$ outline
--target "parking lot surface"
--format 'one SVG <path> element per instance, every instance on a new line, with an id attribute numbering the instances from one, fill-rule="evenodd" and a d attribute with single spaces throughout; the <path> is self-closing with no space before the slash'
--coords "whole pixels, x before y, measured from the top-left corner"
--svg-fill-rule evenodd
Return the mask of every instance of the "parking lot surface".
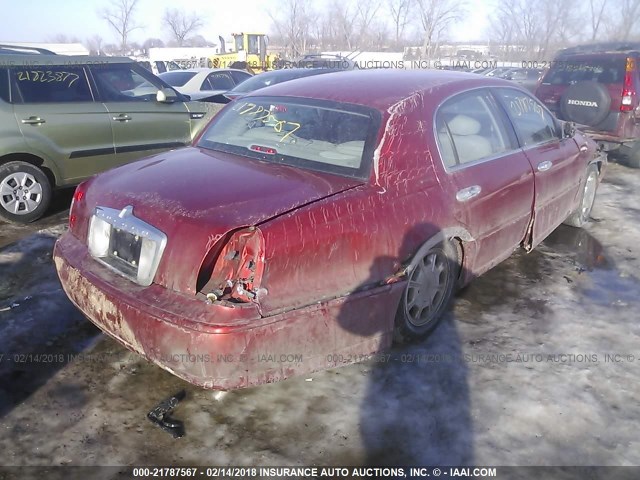
<path id="1" fill-rule="evenodd" d="M 584 230 L 562 226 L 530 254 L 518 253 L 458 293 L 446 319 L 428 340 L 381 354 L 365 362 L 260 387 L 223 393 L 201 390 L 187 384 L 120 346 L 89 323 L 70 303 L 60 287 L 51 258 L 52 245 L 65 228 L 67 212 L 63 209 L 29 227 L 0 226 L 0 464 L 5 465 L 439 465 L 640 465 L 640 382 L 640 295 L 640 219 L 638 171 L 612 164 L 599 191 L 591 224 Z M 185 422 L 186 436 L 176 440 L 146 419 L 147 412 L 158 402 L 184 388 L 188 394 L 173 415 Z"/>

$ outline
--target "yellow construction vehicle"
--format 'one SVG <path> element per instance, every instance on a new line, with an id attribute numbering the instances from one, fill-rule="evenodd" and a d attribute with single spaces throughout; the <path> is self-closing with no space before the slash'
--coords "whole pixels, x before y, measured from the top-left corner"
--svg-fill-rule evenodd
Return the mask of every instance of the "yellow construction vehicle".
<path id="1" fill-rule="evenodd" d="M 236 68 L 246 70 L 252 73 L 257 73 L 274 69 L 278 60 L 278 55 L 267 55 L 267 37 L 265 34 L 253 33 L 234 33 L 232 36 L 234 40 L 234 48 L 232 52 L 227 53 L 225 42 L 223 38 L 219 37 L 221 46 L 220 50 L 222 53 L 211 56 L 207 58 L 207 66 L 210 68 Z"/>

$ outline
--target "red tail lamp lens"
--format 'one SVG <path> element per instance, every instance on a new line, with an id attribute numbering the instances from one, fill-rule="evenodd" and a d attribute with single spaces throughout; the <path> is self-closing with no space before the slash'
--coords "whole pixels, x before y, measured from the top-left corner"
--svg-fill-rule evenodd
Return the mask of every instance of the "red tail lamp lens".
<path id="1" fill-rule="evenodd" d="M 77 213 L 76 215 L 77 208 L 83 200 L 85 196 L 85 188 L 84 184 L 80 184 L 76 189 L 73 196 L 70 208 L 69 219 L 69 227 L 73 232 L 73 230 L 77 223 Z"/>

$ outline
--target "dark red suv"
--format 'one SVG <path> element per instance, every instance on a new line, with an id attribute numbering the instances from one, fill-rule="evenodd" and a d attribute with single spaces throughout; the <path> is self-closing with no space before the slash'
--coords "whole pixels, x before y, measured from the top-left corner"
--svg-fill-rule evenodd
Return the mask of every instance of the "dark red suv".
<path id="1" fill-rule="evenodd" d="M 579 124 L 579 128 L 599 143 L 610 155 L 635 168 L 640 168 L 640 105 L 638 95 L 640 84 L 638 65 L 640 58 L 640 43 L 606 43 L 574 47 L 560 51 L 537 87 L 535 94 L 558 118 Z"/>

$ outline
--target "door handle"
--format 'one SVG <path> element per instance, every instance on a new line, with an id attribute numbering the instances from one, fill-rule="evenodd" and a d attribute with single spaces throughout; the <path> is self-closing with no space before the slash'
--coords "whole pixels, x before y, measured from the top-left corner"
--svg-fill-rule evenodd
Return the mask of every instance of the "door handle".
<path id="1" fill-rule="evenodd" d="M 46 122 L 45 120 L 40 118 L 40 117 L 35 116 L 31 116 L 31 117 L 24 119 L 20 120 L 22 124 L 33 125 L 38 125 L 42 124 Z"/>
<path id="2" fill-rule="evenodd" d="M 554 164 L 550 161 L 545 161 L 538 164 L 537 169 L 539 172 L 543 172 L 549 170 L 553 165 Z"/>
<path id="3" fill-rule="evenodd" d="M 588 149 L 587 145 L 585 144 L 581 146 L 580 147 L 580 152 L 586 152 Z"/>
<path id="4" fill-rule="evenodd" d="M 125 114 L 120 114 L 120 115 L 112 117 L 114 121 L 126 122 L 131 120 L 132 119 L 129 115 Z"/>
<path id="5" fill-rule="evenodd" d="M 469 200 L 479 195 L 481 191 L 481 187 L 477 185 L 473 185 L 475 186 L 468 187 L 458 191 L 456 194 L 456 200 L 460 202 L 464 202 Z"/>

